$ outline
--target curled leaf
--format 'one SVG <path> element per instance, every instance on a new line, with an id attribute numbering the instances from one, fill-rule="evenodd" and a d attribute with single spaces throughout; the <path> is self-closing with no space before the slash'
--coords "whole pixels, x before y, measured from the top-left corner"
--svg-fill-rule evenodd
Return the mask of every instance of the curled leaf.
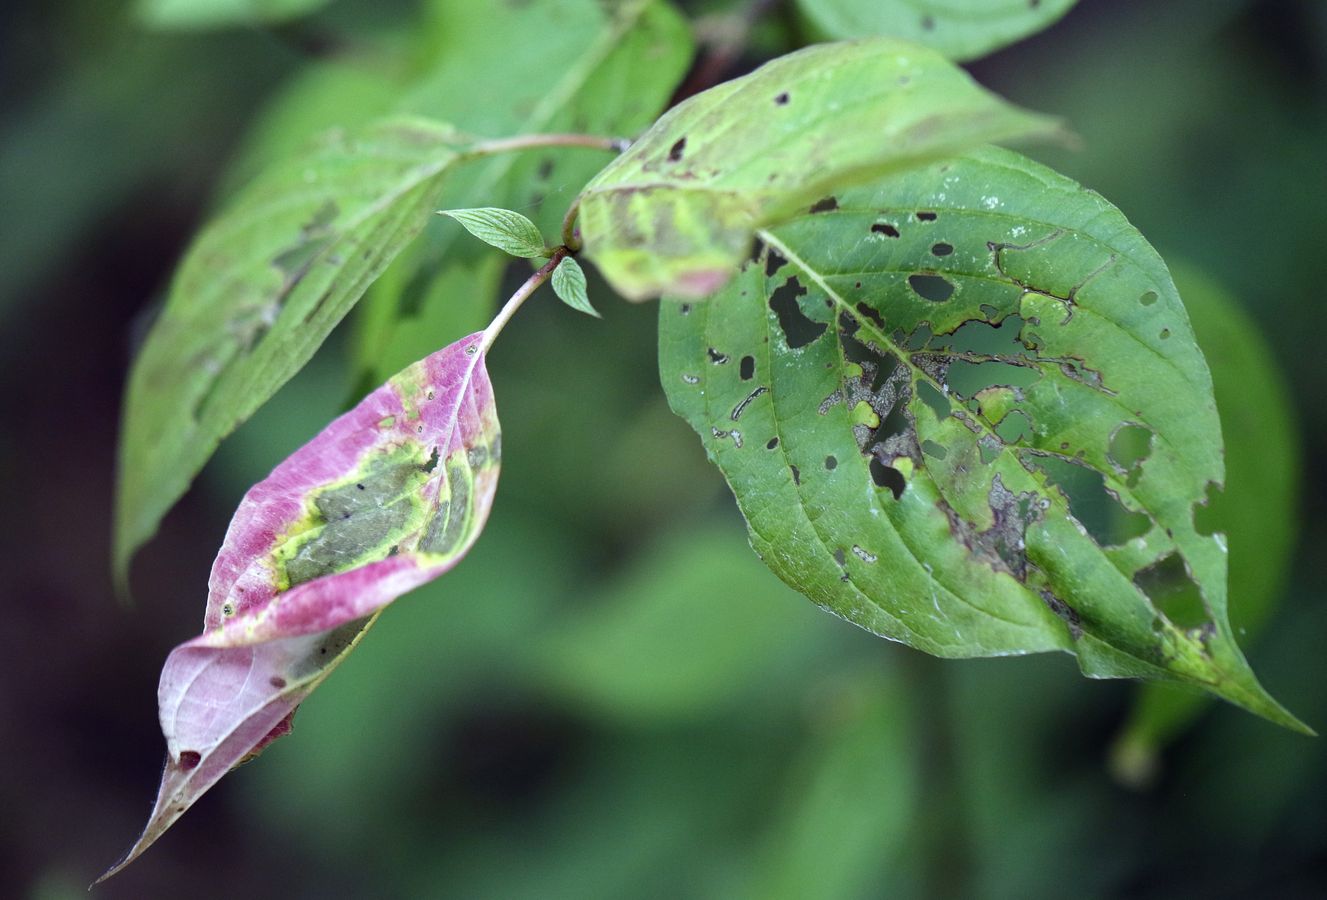
<path id="1" fill-rule="evenodd" d="M 160 790 L 147 827 L 127 856 L 102 877 L 109 877 L 138 856 L 225 773 L 289 731 L 294 710 L 347 654 L 383 607 L 402 594 L 450 569 L 469 549 L 488 518 L 499 470 L 500 436 L 491 386 L 485 369 L 479 334 L 474 334 L 405 369 L 336 420 L 248 492 L 234 516 L 211 574 L 203 634 L 173 650 L 165 663 L 159 687 L 160 719 L 169 750 Z"/>

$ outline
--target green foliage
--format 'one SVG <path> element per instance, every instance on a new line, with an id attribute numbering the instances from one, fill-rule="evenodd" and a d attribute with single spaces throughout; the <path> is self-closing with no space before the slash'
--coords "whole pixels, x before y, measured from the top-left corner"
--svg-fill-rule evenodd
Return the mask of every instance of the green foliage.
<path id="1" fill-rule="evenodd" d="M 819 35 L 836 40 L 882 35 L 905 39 L 934 49 L 955 60 L 972 59 L 1019 40 L 1054 23 L 1074 5 L 1076 0 L 912 0 L 798 0 L 798 7 Z"/>
<path id="2" fill-rule="evenodd" d="M 551 286 L 556 295 L 571 308 L 598 318 L 602 317 L 592 306 L 588 297 L 585 274 L 575 259 L 568 257 L 561 260 L 551 277 Z"/>
<path id="3" fill-rule="evenodd" d="M 538 229 L 528 218 L 510 210 L 488 207 L 472 209 L 441 210 L 439 214 L 456 220 L 471 234 L 488 244 L 512 256 L 528 258 L 547 256 L 548 252 Z"/>
<path id="4" fill-rule="evenodd" d="M 711 89 L 671 109 L 627 152 L 603 169 L 578 197 L 579 227 L 586 252 L 616 291 L 635 301 L 666 293 L 705 296 L 720 287 L 749 250 L 753 232 L 837 188 L 986 142 L 1043 137 L 1057 133 L 1055 121 L 1013 107 L 978 86 L 963 72 L 930 50 L 891 40 L 876 40 L 812 47 L 774 60 L 751 74 Z"/>
<path id="5" fill-rule="evenodd" d="M 327 5 L 331 0 L 137 0 L 134 13 L 144 25 L 155 28 L 187 30 L 278 23 L 308 15 Z"/>
<path id="6" fill-rule="evenodd" d="M 179 498 L 218 443 L 303 365 L 388 262 L 417 234 L 436 203 L 443 176 L 456 161 L 462 140 L 452 129 L 421 120 L 394 120 L 353 133 L 331 133 L 304 154 L 272 169 L 248 188 L 198 236 L 176 275 L 167 304 L 134 365 L 127 392 L 117 508 L 115 565 L 123 580 L 130 556 L 154 532 L 162 514 Z"/>
<path id="7" fill-rule="evenodd" d="M 1087 676 L 1175 678 L 1206 688 L 1282 724 L 1303 728 L 1259 688 L 1237 647 L 1226 615 L 1224 542 L 1196 529 L 1192 509 L 1223 476 L 1219 427 L 1208 372 L 1166 268 L 1137 232 L 1102 198 L 1013 153 L 984 150 L 844 192 L 761 236 L 767 246 L 726 289 L 704 303 L 661 306 L 661 375 L 673 407 L 695 427 L 744 509 L 755 549 L 780 577 L 825 607 L 869 630 L 941 656 L 958 657 L 1070 649 Z M 1178 567 L 1201 593 L 1195 610 L 1173 608 L 1150 591 L 1153 573 Z"/>
<path id="8" fill-rule="evenodd" d="M 1170 264 L 1199 344 L 1208 358 L 1225 440 L 1226 481 L 1224 491 L 1213 491 L 1205 504 L 1194 511 L 1205 528 L 1223 533 L 1230 551 L 1229 616 L 1236 633 L 1245 639 L 1261 632 L 1283 590 L 1289 558 L 1296 542 L 1296 489 L 1299 479 L 1298 441 L 1286 385 L 1257 323 L 1217 284 L 1189 266 L 1179 266 Z M 1155 777 L 1158 764 L 1157 753 L 1199 715 L 1209 701 L 1200 693 L 1162 684 L 1140 685 L 1136 706 L 1111 752 L 1115 773 L 1126 783 L 1142 786 Z"/>

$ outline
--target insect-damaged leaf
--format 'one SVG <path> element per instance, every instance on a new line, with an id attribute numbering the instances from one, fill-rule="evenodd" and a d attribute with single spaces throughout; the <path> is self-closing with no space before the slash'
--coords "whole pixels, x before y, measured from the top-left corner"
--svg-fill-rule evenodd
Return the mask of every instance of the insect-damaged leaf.
<path id="1" fill-rule="evenodd" d="M 798 5 L 816 31 L 828 38 L 838 40 L 884 35 L 910 40 L 935 49 L 952 59 L 961 60 L 972 59 L 1011 43 L 1049 26 L 1062 17 L 1077 0 L 943 0 L 799 0 Z"/>
<path id="2" fill-rule="evenodd" d="M 722 286 L 748 252 L 754 231 L 823 196 L 829 187 L 850 183 L 985 142 L 1051 135 L 1059 128 L 1053 120 L 1013 107 L 986 91 L 936 52 L 886 38 L 816 46 L 773 60 L 751 74 L 701 93 L 670 110 L 629 150 L 599 173 L 579 197 L 579 226 L 585 250 L 615 289 L 630 299 L 642 300 L 665 292 L 702 297 Z"/>
<path id="3" fill-rule="evenodd" d="M 147 828 L 126 857 L 105 878 L 141 854 L 202 794 L 231 769 L 289 730 L 293 711 L 342 659 L 383 607 L 402 594 L 450 569 L 470 548 L 487 519 L 498 477 L 500 449 L 499 427 L 480 343 L 482 335 L 475 333 L 404 370 L 336 420 L 247 493 L 235 515 L 211 573 L 203 634 L 173 650 L 164 666 L 159 689 L 160 719 L 169 750 L 160 791 Z"/>
<path id="4" fill-rule="evenodd" d="M 661 310 L 661 372 L 671 405 L 695 427 L 742 505 L 756 551 L 777 574 L 821 605 L 870 630 L 937 655 L 959 658 L 1067 649 L 1089 676 L 1171 678 L 1200 686 L 1288 727 L 1304 728 L 1261 689 L 1235 643 L 1226 615 L 1226 553 L 1223 539 L 1196 529 L 1193 510 L 1223 478 L 1220 430 L 1207 369 L 1165 265 L 1121 214 L 1097 195 L 1014 153 L 987 149 L 856 188 L 762 235 L 768 249 L 708 303 L 664 305 Z M 1197 607 L 1173 608 L 1155 589 L 1159 573 L 1179 573 L 1192 581 Z"/>
<path id="5" fill-rule="evenodd" d="M 422 120 L 395 120 L 350 133 L 329 134 L 304 155 L 263 174 L 198 236 L 178 270 L 165 308 L 133 366 L 126 395 L 115 534 L 115 565 L 122 582 L 133 551 L 153 534 L 163 514 L 183 492 L 220 441 L 298 371 L 386 265 L 430 219 L 445 172 L 456 159 L 461 139 L 448 127 Z"/>

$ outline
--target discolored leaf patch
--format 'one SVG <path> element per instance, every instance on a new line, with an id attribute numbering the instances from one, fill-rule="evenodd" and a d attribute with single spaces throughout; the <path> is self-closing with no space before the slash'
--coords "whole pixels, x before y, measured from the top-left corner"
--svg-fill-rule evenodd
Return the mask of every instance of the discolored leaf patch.
<path id="1" fill-rule="evenodd" d="M 667 292 L 700 298 L 720 288 L 749 253 L 754 231 L 806 207 L 818 215 L 829 214 L 842 199 L 826 193 L 873 176 L 987 142 L 1048 136 L 1059 130 L 1054 120 L 1021 110 L 988 93 L 940 55 L 916 45 L 880 38 L 812 47 L 776 59 L 751 74 L 700 93 L 669 111 L 623 155 L 600 172 L 579 196 L 579 226 L 586 254 L 620 293 L 633 300 L 646 299 Z"/>
<path id="2" fill-rule="evenodd" d="M 448 571 L 467 552 L 486 522 L 499 473 L 500 433 L 480 341 L 476 333 L 407 368 L 332 423 L 248 492 L 234 516 L 211 573 L 203 634 L 173 650 L 164 665 L 159 690 L 160 719 L 169 750 L 157 801 L 143 834 L 124 859 L 102 877 L 109 877 L 137 857 L 226 772 L 290 730 L 294 710 L 348 653 L 383 608 L 401 594 Z"/>
<path id="3" fill-rule="evenodd" d="M 766 249 L 721 292 L 683 316 L 671 302 L 661 308 L 661 371 L 670 402 L 696 429 L 744 508 L 755 549 L 778 575 L 821 605 L 870 630 L 944 657 L 988 656 L 1061 649 L 1074 653 L 1087 676 L 1169 678 L 1195 684 L 1287 726 L 1304 728 L 1262 690 L 1238 651 L 1226 615 L 1225 547 L 1220 539 L 1196 530 L 1192 510 L 1223 477 L 1220 433 L 1208 371 L 1164 264 L 1121 214 L 1097 195 L 1013 153 L 986 149 L 836 194 L 837 206 L 760 233 Z M 1178 568 L 1190 577 L 1202 617 L 1157 592 L 1145 572 Z M 754 382 L 727 368 L 699 364 L 707 352 L 753 357 Z M 729 426 L 727 411 L 743 400 L 742 445 L 713 433 Z M 918 277 L 944 281 L 945 298 L 918 288 Z M 897 237 L 876 236 L 880 221 L 896 222 Z M 675 377 L 683 371 L 697 374 L 694 384 Z"/>

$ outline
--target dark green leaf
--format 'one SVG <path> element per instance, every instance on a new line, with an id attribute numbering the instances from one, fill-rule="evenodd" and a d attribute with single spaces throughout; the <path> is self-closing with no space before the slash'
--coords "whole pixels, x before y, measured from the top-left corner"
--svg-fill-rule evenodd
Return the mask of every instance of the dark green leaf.
<path id="1" fill-rule="evenodd" d="M 395 120 L 355 132 L 330 134 L 302 156 L 272 169 L 253 183 L 194 241 L 175 278 L 167 304 L 134 365 L 127 391 L 121 452 L 114 563 L 122 581 L 132 552 L 153 534 L 161 517 L 182 493 L 221 440 L 299 369 L 387 263 L 420 231 L 434 207 L 444 174 L 457 157 L 458 135 L 448 127 L 423 120 Z"/>
<path id="2" fill-rule="evenodd" d="M 1226 485 L 1224 492 L 1213 491 L 1207 507 L 1194 510 L 1201 527 L 1225 533 L 1230 549 L 1230 620 L 1240 637 L 1256 635 L 1267 621 L 1281 593 L 1295 541 L 1297 494 L 1300 470 L 1299 445 L 1286 382 L 1258 325 L 1221 287 L 1191 267 L 1171 265 L 1199 343 L 1209 361 L 1225 439 Z M 1143 785 L 1156 770 L 1158 751 L 1187 727 L 1207 705 L 1204 695 L 1167 684 L 1143 685 L 1129 721 L 1111 751 L 1115 774 L 1129 784 Z"/>
<path id="3" fill-rule="evenodd" d="M 499 208 L 485 207 L 483 208 L 440 210 L 439 214 L 456 220 L 472 235 L 513 257 L 534 258 L 548 255 L 545 243 L 537 227 L 526 217 L 513 211 Z"/>
<path id="4" fill-rule="evenodd" d="M 552 273 L 551 286 L 558 297 L 571 308 L 598 318 L 602 317 L 591 305 L 587 293 L 585 275 L 578 263 L 572 257 L 566 257 Z"/>
<path id="5" fill-rule="evenodd" d="M 1070 9 L 1077 0 L 938 0 L 798 0 L 798 6 L 816 31 L 830 39 L 839 40 L 881 35 L 906 39 L 935 49 L 952 59 L 963 60 L 978 57 L 1050 26 Z"/>
<path id="6" fill-rule="evenodd" d="M 1045 136 L 1058 130 L 1054 121 L 1011 106 L 985 90 L 934 51 L 892 40 L 874 40 L 812 47 L 772 61 L 751 74 L 699 94 L 666 113 L 635 145 L 596 176 L 579 197 L 579 225 L 586 251 L 615 289 L 630 299 L 645 299 L 666 292 L 703 297 L 722 285 L 749 251 L 753 231 L 818 200 L 832 206 L 830 193 L 847 184 L 986 142 Z"/>
<path id="7" fill-rule="evenodd" d="M 767 249 L 706 304 L 665 304 L 661 311 L 661 373 L 671 403 L 696 429 L 742 505 L 757 552 L 776 573 L 817 603 L 878 634 L 948 658 L 1059 650 L 1073 651 L 1087 676 L 1168 678 L 1197 685 L 1289 727 L 1305 728 L 1261 689 L 1235 643 L 1226 614 L 1225 541 L 1195 528 L 1194 509 L 1223 477 L 1220 430 L 1207 369 L 1165 265 L 1122 215 L 1099 196 L 1014 153 L 986 149 L 837 194 L 835 209 L 805 214 L 761 235 Z M 1186 572 L 1199 599 L 1196 607 L 1173 607 L 1156 587 L 1163 573 Z"/>

